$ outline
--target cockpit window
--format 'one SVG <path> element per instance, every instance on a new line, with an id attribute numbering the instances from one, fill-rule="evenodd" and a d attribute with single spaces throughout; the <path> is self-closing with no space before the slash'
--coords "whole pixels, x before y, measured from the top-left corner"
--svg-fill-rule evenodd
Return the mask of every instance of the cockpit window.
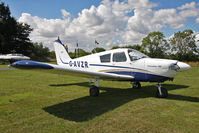
<path id="1" fill-rule="evenodd" d="M 100 55 L 100 59 L 102 63 L 110 62 L 110 58 L 111 54 L 106 54 L 101 56 Z"/>
<path id="2" fill-rule="evenodd" d="M 148 56 L 136 50 L 130 49 L 128 51 L 129 56 L 131 60 L 132 61 L 137 60 L 143 58 L 150 58 Z"/>
<path id="3" fill-rule="evenodd" d="M 126 56 L 124 52 L 117 52 L 119 53 L 114 53 L 113 56 L 113 62 L 125 62 L 127 60 Z"/>

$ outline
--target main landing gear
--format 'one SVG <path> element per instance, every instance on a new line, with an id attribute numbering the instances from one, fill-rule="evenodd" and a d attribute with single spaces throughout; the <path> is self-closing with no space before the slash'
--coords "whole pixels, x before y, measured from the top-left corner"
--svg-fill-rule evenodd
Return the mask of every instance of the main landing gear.
<path id="1" fill-rule="evenodd" d="M 90 88 L 90 92 L 89 90 L 90 96 L 94 96 L 93 97 L 99 96 L 99 79 L 97 78 L 95 78 L 94 84 L 96 85 L 92 85 Z M 156 96 L 159 98 L 164 98 L 168 97 L 168 91 L 164 88 L 162 87 L 160 83 L 157 84 L 158 90 L 157 88 Z M 141 86 L 140 82 L 136 81 L 137 82 L 131 82 L 133 88 L 137 88 L 137 89 L 141 88 Z M 90 85 L 92 83 L 91 79 L 90 81 Z"/>
<path id="2" fill-rule="evenodd" d="M 162 87 L 160 83 L 159 82 L 157 86 L 158 88 L 156 94 L 157 97 L 160 98 L 164 98 L 168 97 L 168 91 L 164 88 Z"/>
<path id="3" fill-rule="evenodd" d="M 136 81 L 137 82 L 131 82 L 132 86 L 132 88 L 139 89 L 141 88 L 141 86 L 140 82 Z"/>
<path id="4" fill-rule="evenodd" d="M 99 96 L 99 87 L 98 89 L 99 85 L 99 79 L 96 78 L 95 81 L 95 85 L 93 85 L 90 87 L 90 91 L 88 92 L 90 92 L 90 96 L 95 96 L 93 97 L 98 96 Z M 91 81 L 90 82 L 91 84 Z"/>

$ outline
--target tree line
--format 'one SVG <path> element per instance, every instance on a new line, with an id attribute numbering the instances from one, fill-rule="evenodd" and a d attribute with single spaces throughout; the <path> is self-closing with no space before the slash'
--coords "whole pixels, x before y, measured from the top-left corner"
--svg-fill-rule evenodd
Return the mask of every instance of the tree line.
<path id="1" fill-rule="evenodd" d="M 159 32 L 153 32 L 148 34 L 148 36 L 143 39 L 142 42 L 140 51 L 144 52 L 145 53 L 151 57 L 162 58 L 169 58 L 178 60 L 183 61 L 198 61 L 199 59 L 199 49 L 198 49 L 196 44 L 194 32 L 191 30 L 183 30 L 185 31 L 180 31 L 176 33 L 169 39 L 165 39 L 163 33 Z"/>
<path id="2" fill-rule="evenodd" d="M 29 39 L 29 35 L 33 29 L 27 24 L 17 22 L 15 18 L 11 16 L 10 9 L 4 3 L 0 3 L 0 54 L 15 53 L 20 53 L 30 57 L 34 60 L 45 61 L 51 58 L 55 58 L 55 54 L 54 51 L 50 51 L 48 47 L 44 47 L 42 43 L 33 42 Z M 125 46 L 122 48 L 130 48 L 135 49 L 142 52 L 151 57 L 156 58 L 165 58 L 174 59 L 182 61 L 199 61 L 199 50 L 196 45 L 194 32 L 191 30 L 183 30 L 185 31 L 180 31 L 176 33 L 170 38 L 166 39 L 163 33 L 158 31 L 152 32 L 148 34 L 144 39 L 143 37 L 141 44 L 137 44 Z M 96 53 L 101 52 L 106 50 L 100 47 L 96 47 L 90 52 L 86 52 L 85 50 L 78 48 L 73 52 L 69 52 L 69 55 L 73 58 L 84 56 L 92 53 Z M 111 49 L 121 48 L 116 46 Z"/>

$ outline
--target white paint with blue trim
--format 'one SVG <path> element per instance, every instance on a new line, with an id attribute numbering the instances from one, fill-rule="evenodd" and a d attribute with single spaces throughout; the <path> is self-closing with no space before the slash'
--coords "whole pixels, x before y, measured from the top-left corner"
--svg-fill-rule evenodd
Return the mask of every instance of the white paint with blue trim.
<path id="1" fill-rule="evenodd" d="M 100 79 L 117 80 L 124 81 L 129 81 L 134 82 L 133 87 L 141 87 L 140 82 L 158 82 L 158 88 L 157 97 L 167 97 L 168 94 L 166 89 L 163 88 L 159 83 L 163 82 L 167 80 L 172 80 L 177 73 L 183 71 L 187 70 L 191 68 L 188 64 L 174 60 L 162 59 L 150 58 L 144 54 L 132 49 L 128 49 L 124 48 L 111 50 L 89 55 L 87 56 L 71 59 L 64 46 L 59 39 L 54 42 L 54 44 L 57 62 L 57 65 L 50 64 L 37 62 L 33 61 L 20 61 L 14 62 L 11 66 L 19 68 L 24 68 L 44 70 L 53 70 L 53 72 L 57 72 L 65 74 L 72 74 L 80 76 L 84 76 L 90 78 L 95 78 L 95 86 L 90 88 L 90 96 L 98 96 L 99 92 L 98 87 Z"/>

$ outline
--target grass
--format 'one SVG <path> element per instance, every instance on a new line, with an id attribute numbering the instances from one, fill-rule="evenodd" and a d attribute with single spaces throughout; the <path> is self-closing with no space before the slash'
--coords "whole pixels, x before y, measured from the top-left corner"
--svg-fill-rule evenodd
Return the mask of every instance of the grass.
<path id="1" fill-rule="evenodd" d="M 2 64 L 1 63 L 0 68 L 4 68 L 8 67 L 8 64 Z"/>
<path id="2" fill-rule="evenodd" d="M 143 88 L 139 90 L 130 88 L 132 87 L 128 82 L 102 81 L 100 83 L 101 88 L 99 97 L 88 97 L 89 84 L 87 79 L 79 77 L 75 77 L 64 75 L 45 73 L 37 71 L 19 70 L 0 70 L 0 132 L 5 133 L 10 133 L 33 132 L 37 133 L 42 132 L 56 132 L 60 133 L 71 132 L 94 132 L 92 133 L 100 132 L 104 133 L 117 132 L 154 132 L 167 133 L 171 132 L 182 133 L 188 133 L 186 132 L 197 133 L 199 130 L 199 76 L 199 67 L 193 67 L 192 69 L 178 74 L 173 82 L 165 82 L 163 86 L 168 89 L 169 95 L 168 99 L 160 99 L 155 97 L 156 88 L 153 83 L 142 83 Z"/>

